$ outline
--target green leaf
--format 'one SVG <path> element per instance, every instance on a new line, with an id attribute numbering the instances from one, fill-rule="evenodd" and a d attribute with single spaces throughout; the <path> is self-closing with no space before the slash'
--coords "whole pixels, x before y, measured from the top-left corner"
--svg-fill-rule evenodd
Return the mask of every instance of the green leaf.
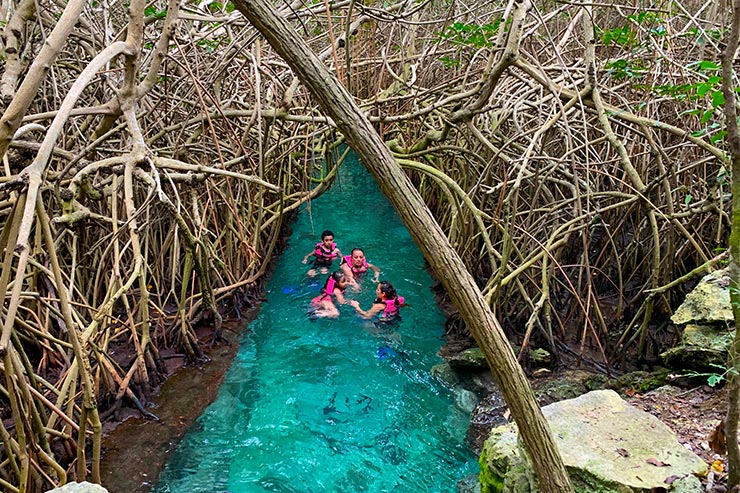
<path id="1" fill-rule="evenodd" d="M 721 76 L 715 75 L 716 76 L 712 76 L 707 79 L 707 83 L 709 83 L 715 85 L 721 82 Z"/>
<path id="2" fill-rule="evenodd" d="M 703 60 L 699 63 L 698 69 L 701 70 L 719 70 L 720 68 L 721 67 L 714 62 Z"/>
<path id="3" fill-rule="evenodd" d="M 728 132 L 723 130 L 714 134 L 710 137 L 710 141 L 713 145 L 717 143 L 724 139 Z"/>
<path id="4" fill-rule="evenodd" d="M 155 6 L 150 6 L 146 8 L 145 9 L 144 13 L 146 17 L 154 17 L 158 19 L 164 18 L 166 15 L 167 11 L 166 9 L 160 10 L 158 11 Z"/>
<path id="5" fill-rule="evenodd" d="M 684 199 L 684 201 L 685 205 L 690 205 L 688 204 L 692 201 L 693 197 L 691 194 L 687 194 Z"/>
<path id="6" fill-rule="evenodd" d="M 712 118 L 713 114 L 713 110 L 710 109 L 703 112 L 700 122 L 703 124 L 706 124 Z"/>
<path id="7" fill-rule="evenodd" d="M 713 387 L 722 381 L 725 378 L 721 375 L 715 374 L 713 374 L 709 376 L 707 380 L 707 384 L 711 387 Z"/>
<path id="8" fill-rule="evenodd" d="M 678 115 L 679 117 L 688 116 L 699 116 L 704 114 L 703 110 L 696 108 L 692 108 L 694 109 L 689 109 L 682 112 Z"/>
<path id="9" fill-rule="evenodd" d="M 716 108 L 722 107 L 725 103 L 725 98 L 723 92 L 719 90 L 714 90 L 711 95 L 712 101 L 712 105 Z"/>
<path id="10" fill-rule="evenodd" d="M 713 85 L 711 84 L 705 83 L 701 83 L 697 85 L 697 89 L 696 91 L 699 96 L 705 96 L 709 91 L 713 89 Z"/>

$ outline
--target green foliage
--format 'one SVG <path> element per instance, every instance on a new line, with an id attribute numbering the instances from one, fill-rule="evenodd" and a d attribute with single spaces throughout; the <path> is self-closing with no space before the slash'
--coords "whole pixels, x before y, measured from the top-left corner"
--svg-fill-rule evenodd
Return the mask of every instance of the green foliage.
<path id="1" fill-rule="evenodd" d="M 710 366 L 716 369 L 718 371 L 698 372 L 689 372 L 685 375 L 691 378 L 701 377 L 706 378 L 707 385 L 713 387 L 723 382 L 729 374 L 735 374 L 735 370 L 727 368 L 721 365 L 711 364 Z"/>
<path id="2" fill-rule="evenodd" d="M 208 53 L 212 53 L 219 47 L 221 43 L 220 39 L 200 39 L 196 44 L 200 47 L 204 49 Z"/>
<path id="3" fill-rule="evenodd" d="M 701 80 L 693 83 L 658 85 L 651 88 L 655 93 L 661 96 L 669 97 L 677 101 L 684 101 L 693 102 L 698 105 L 704 103 L 703 107 L 698 106 L 683 112 L 683 116 L 695 116 L 699 118 L 699 123 L 705 127 L 690 133 L 695 137 L 702 137 L 708 135 L 711 143 L 716 144 L 722 141 L 726 135 L 726 131 L 721 130 L 722 124 L 717 121 L 712 121 L 725 104 L 725 98 L 721 88 L 721 76 L 717 74 L 721 69 L 719 64 L 710 60 L 700 60 L 690 63 L 686 66 L 687 70 L 698 74 Z"/>
<path id="4" fill-rule="evenodd" d="M 470 45 L 476 48 L 489 47 L 493 47 L 493 43 L 492 39 L 497 33 L 502 20 L 498 19 L 493 23 L 481 24 L 468 24 L 460 22 L 453 23 L 443 32 L 439 33 L 439 39 L 465 45 Z"/>
<path id="5" fill-rule="evenodd" d="M 617 80 L 621 80 L 626 78 L 631 79 L 643 77 L 648 72 L 648 68 L 642 65 L 640 60 L 617 59 L 615 61 L 606 63 L 605 66 L 607 73 Z"/>
<path id="6" fill-rule="evenodd" d="M 627 16 L 625 25 L 611 29 L 604 30 L 596 26 L 595 30 L 597 35 L 607 47 L 614 45 L 626 49 L 633 49 L 642 46 L 643 44 L 639 36 L 640 31 L 633 29 L 634 23 L 642 26 L 645 31 L 652 36 L 657 37 L 665 36 L 667 32 L 662 18 L 654 12 L 641 12 Z"/>
<path id="7" fill-rule="evenodd" d="M 482 24 L 470 24 L 459 22 L 454 23 L 448 27 L 445 31 L 438 33 L 438 42 L 446 41 L 463 46 L 470 46 L 477 49 L 484 48 L 492 48 L 494 45 L 493 39 L 498 32 L 500 26 L 503 21 L 502 19 L 497 19 L 492 23 Z M 447 69 L 460 66 L 461 60 L 445 56 L 439 59 Z"/>
<path id="8" fill-rule="evenodd" d="M 460 66 L 461 63 L 459 59 L 453 59 L 449 57 L 445 56 L 439 59 L 443 64 L 446 68 L 450 68 Z"/>
<path id="9" fill-rule="evenodd" d="M 720 41 L 723 37 L 727 29 L 708 29 L 700 30 L 699 28 L 693 27 L 694 28 L 687 29 L 685 34 L 681 35 L 683 36 L 695 38 L 695 42 L 699 45 L 703 45 L 707 42 L 707 38 L 709 38 L 713 41 Z"/>
<path id="10" fill-rule="evenodd" d="M 231 2 L 227 1 L 225 4 L 215 1 L 208 4 L 208 8 L 212 13 L 221 12 L 232 13 L 235 9 L 235 5 Z"/>
<path id="11" fill-rule="evenodd" d="M 650 69 L 639 54 L 652 52 L 651 47 L 655 42 L 653 38 L 659 38 L 665 36 L 667 32 L 662 17 L 654 12 L 640 12 L 626 17 L 625 25 L 606 30 L 595 25 L 595 34 L 606 47 L 620 48 L 626 53 L 617 59 L 606 63 L 605 67 L 609 75 L 616 80 L 633 79 L 641 78 L 648 74 Z"/>
<path id="12" fill-rule="evenodd" d="M 144 9 L 144 15 L 147 17 L 153 17 L 157 19 L 161 19 L 165 17 L 167 13 L 167 8 L 158 10 L 155 6 L 151 5 Z"/>
<path id="13" fill-rule="evenodd" d="M 606 46 L 617 45 L 623 48 L 629 48 L 633 46 L 635 42 L 635 35 L 628 25 L 605 31 L 601 31 L 597 26 L 597 32 L 600 36 L 602 41 Z"/>

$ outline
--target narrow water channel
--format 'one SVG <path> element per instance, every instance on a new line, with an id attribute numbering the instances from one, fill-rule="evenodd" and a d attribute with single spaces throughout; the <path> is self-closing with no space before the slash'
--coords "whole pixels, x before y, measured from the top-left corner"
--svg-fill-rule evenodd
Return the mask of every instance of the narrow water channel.
<path id="1" fill-rule="evenodd" d="M 435 354 L 441 345 L 444 319 L 434 303 L 430 279 L 422 256 L 392 208 L 363 167 L 354 158 L 342 166 L 337 184 L 298 215 L 289 243 L 268 285 L 267 301 L 242 338 L 240 348 L 215 401 L 188 432 L 162 472 L 155 493 L 234 492 L 455 492 L 458 481 L 478 471 L 477 463 L 463 443 L 470 416 L 456 407 L 453 395 L 430 375 L 431 368 L 442 360 Z M 392 282 L 409 306 L 403 308 L 401 324 L 392 329 L 380 328 L 357 316 L 351 306 L 341 306 L 339 318 L 311 320 L 306 314 L 309 302 L 318 292 L 326 276 L 309 279 L 301 259 L 310 251 L 324 229 L 331 229 L 343 254 L 348 255 L 353 247 L 364 248 L 368 261 L 382 268 L 381 278 Z M 358 293 L 345 292 L 367 309 L 374 298 L 375 287 L 369 274 Z"/>

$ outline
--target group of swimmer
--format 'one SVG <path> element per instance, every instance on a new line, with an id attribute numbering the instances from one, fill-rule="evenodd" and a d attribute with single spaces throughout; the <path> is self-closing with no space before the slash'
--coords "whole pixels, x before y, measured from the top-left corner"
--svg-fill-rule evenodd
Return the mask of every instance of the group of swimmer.
<path id="1" fill-rule="evenodd" d="M 340 259 L 340 269 L 333 272 L 328 276 L 319 296 L 315 297 L 311 303 L 314 315 L 318 317 L 335 318 L 339 316 L 339 311 L 335 303 L 352 305 L 359 315 L 366 319 L 378 318 L 382 320 L 390 320 L 397 315 L 400 307 L 404 306 L 404 298 L 397 295 L 395 288 L 389 282 L 379 280 L 381 269 L 366 260 L 364 251 L 360 248 L 353 248 L 350 255 L 343 256 L 334 240 L 334 235 L 332 231 L 326 230 L 321 233 L 321 241 L 317 243 L 312 251 L 305 255 L 302 262 L 307 265 L 309 257 L 314 256 L 312 267 L 307 274 L 312 277 L 318 274 L 328 274 L 334 260 Z M 344 291 L 351 285 L 355 291 L 360 288 L 359 280 L 368 270 L 372 270 L 374 274 L 373 281 L 377 283 L 376 292 L 376 298 L 369 310 L 363 310 L 356 300 L 347 300 L 344 296 Z"/>

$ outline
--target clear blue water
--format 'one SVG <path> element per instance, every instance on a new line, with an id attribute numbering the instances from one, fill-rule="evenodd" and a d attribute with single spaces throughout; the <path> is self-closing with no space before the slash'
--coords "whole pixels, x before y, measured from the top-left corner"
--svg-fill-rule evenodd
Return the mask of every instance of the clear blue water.
<path id="1" fill-rule="evenodd" d="M 224 380 L 218 397 L 187 434 L 162 472 L 155 493 L 235 492 L 455 492 L 457 481 L 478 471 L 477 462 L 463 443 L 470 416 L 456 407 L 452 393 L 430 375 L 430 368 L 442 360 L 435 354 L 442 343 L 444 318 L 435 305 L 430 288 L 432 280 L 425 269 L 422 256 L 396 214 L 362 166 L 356 160 L 343 165 L 338 183 L 298 215 L 289 243 L 269 283 L 266 301 L 241 342 L 240 350 Z M 317 294 L 326 276 L 309 279 L 301 259 L 310 251 L 324 229 L 331 229 L 343 254 L 348 255 L 354 245 L 364 248 L 368 261 L 382 268 L 381 278 L 392 282 L 409 305 L 402 309 L 402 322 L 394 329 L 380 328 L 356 315 L 352 306 L 340 306 L 340 318 L 311 320 L 305 315 L 311 298 Z M 369 274 L 358 293 L 346 292 L 367 310 L 373 299 L 375 286 Z"/>

